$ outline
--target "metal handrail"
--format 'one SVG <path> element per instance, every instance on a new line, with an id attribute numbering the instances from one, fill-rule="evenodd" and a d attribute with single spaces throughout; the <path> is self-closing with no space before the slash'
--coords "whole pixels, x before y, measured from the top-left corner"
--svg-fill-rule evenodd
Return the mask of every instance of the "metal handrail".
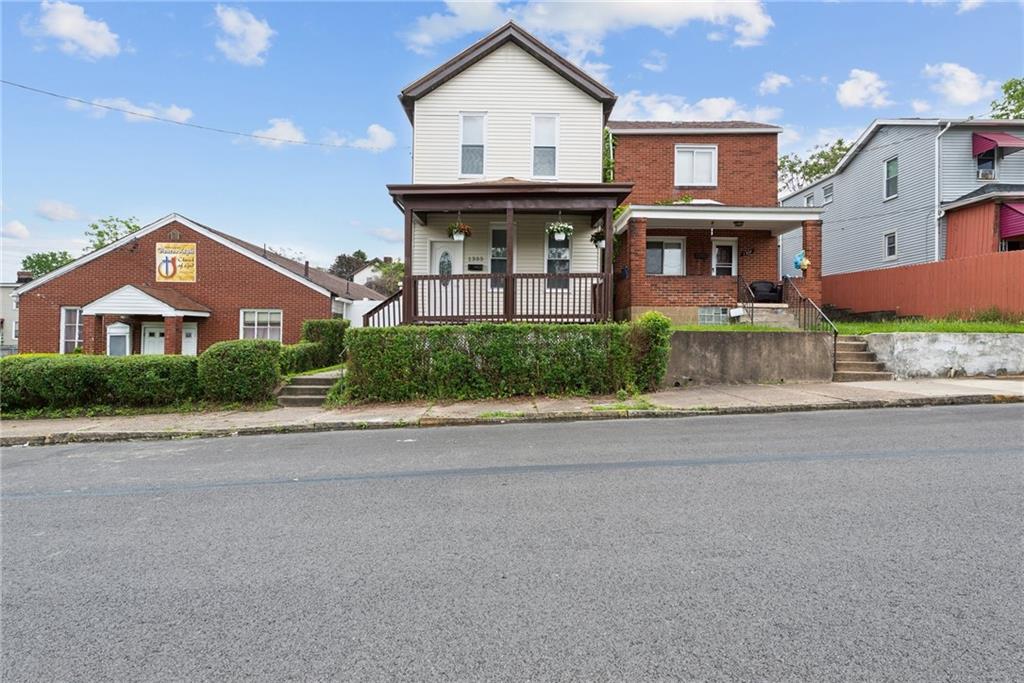
<path id="1" fill-rule="evenodd" d="M 808 331 L 824 331 L 831 332 L 833 337 L 833 369 L 836 369 L 837 355 L 837 342 L 839 334 L 838 328 L 824 313 L 815 302 L 804 295 L 789 276 L 783 276 L 783 300 L 791 309 L 796 308 L 795 316 L 801 329 Z M 795 300 L 789 293 L 795 294 Z"/>
<path id="2" fill-rule="evenodd" d="M 755 298 L 753 293 L 749 286 L 741 276 L 737 274 L 737 303 L 745 309 L 746 313 L 750 320 L 750 324 L 754 325 L 755 315 Z"/>

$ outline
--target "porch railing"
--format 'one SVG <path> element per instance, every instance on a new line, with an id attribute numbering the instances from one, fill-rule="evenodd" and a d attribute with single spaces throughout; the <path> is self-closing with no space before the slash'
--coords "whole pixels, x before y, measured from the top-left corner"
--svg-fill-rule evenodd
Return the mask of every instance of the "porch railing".
<path id="1" fill-rule="evenodd" d="M 750 324 L 754 324 L 755 310 L 755 298 L 751 289 L 742 276 L 737 275 L 737 299 L 738 305 L 745 309 L 744 317 L 749 319 Z"/>
<path id="2" fill-rule="evenodd" d="M 834 370 L 836 366 L 837 339 L 839 334 L 838 328 L 821 310 L 813 301 L 802 294 L 791 277 L 783 276 L 783 302 L 787 304 L 797 323 L 802 330 L 809 331 L 832 332 L 833 349 L 832 356 Z"/>
<path id="3" fill-rule="evenodd" d="M 387 327 L 396 326 L 401 323 L 402 311 L 402 291 L 401 289 L 388 297 L 363 315 L 363 327 Z"/>

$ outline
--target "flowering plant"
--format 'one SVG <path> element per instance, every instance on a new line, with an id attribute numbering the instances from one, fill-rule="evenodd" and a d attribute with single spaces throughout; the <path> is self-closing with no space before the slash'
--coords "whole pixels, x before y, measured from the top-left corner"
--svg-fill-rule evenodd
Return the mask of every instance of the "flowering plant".
<path id="1" fill-rule="evenodd" d="M 548 223 L 546 227 L 546 233 L 550 235 L 563 235 L 562 239 L 572 235 L 574 231 L 574 226 L 570 223 L 561 220 Z"/>
<path id="2" fill-rule="evenodd" d="M 471 226 L 460 221 L 451 222 L 447 227 L 448 235 L 453 238 L 459 235 L 466 237 L 471 236 L 472 232 Z"/>
<path id="3" fill-rule="evenodd" d="M 605 234 L 603 229 L 599 229 L 591 233 L 590 237 L 590 241 L 594 244 L 599 248 L 603 248 L 605 241 Z"/>

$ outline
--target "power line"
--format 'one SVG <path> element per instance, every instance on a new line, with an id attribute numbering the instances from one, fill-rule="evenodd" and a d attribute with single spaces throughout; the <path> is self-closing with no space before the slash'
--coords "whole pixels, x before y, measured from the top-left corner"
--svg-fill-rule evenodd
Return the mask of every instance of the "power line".
<path id="1" fill-rule="evenodd" d="M 220 128 L 175 120 L 153 114 L 118 107 L 69 96 L 11 81 L 0 79 L 0 83 L 25 90 L 31 92 L 102 109 L 113 111 L 137 117 L 207 131 L 278 143 L 330 148 L 342 148 L 347 145 L 334 143 L 302 141 Z"/>

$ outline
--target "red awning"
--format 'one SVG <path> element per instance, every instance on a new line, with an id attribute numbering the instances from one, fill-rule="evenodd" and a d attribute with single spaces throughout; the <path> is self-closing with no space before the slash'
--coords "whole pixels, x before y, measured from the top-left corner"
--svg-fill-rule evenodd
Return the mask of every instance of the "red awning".
<path id="1" fill-rule="evenodd" d="M 1005 203 L 1000 208 L 1000 239 L 1006 239 L 1024 235 L 1024 203 Z"/>
<path id="2" fill-rule="evenodd" d="M 973 153 L 975 157 L 983 153 L 996 148 L 1004 148 L 1012 151 L 1005 152 L 1008 154 L 1024 148 L 1024 139 L 1015 136 L 1007 133 L 999 132 L 985 132 L 981 133 L 975 132 L 972 139 Z"/>

